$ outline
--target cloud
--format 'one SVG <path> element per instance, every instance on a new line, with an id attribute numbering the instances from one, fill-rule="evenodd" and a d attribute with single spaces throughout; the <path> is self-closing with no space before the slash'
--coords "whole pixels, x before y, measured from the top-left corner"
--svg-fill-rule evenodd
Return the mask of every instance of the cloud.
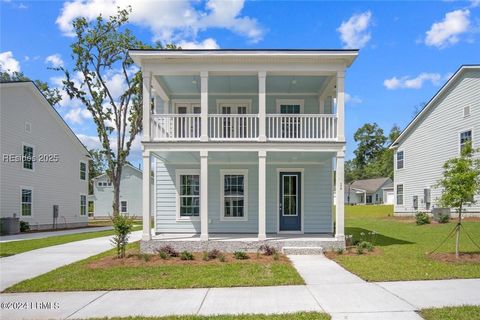
<path id="1" fill-rule="evenodd" d="M 45 59 L 45 63 L 49 63 L 53 68 L 57 68 L 65 66 L 64 65 L 64 63 L 62 59 L 60 54 L 52 54 Z"/>
<path id="2" fill-rule="evenodd" d="M 91 114 L 88 110 L 84 108 L 78 107 L 79 108 L 74 108 L 69 111 L 68 112 L 65 116 L 65 119 L 74 124 L 80 124 L 84 123 L 84 121 L 88 119 L 92 119 L 92 115 Z"/>
<path id="3" fill-rule="evenodd" d="M 183 40 L 178 43 L 179 46 L 183 49 L 216 49 L 220 48 L 216 41 L 212 38 L 208 38 L 201 42 L 187 41 Z"/>
<path id="4" fill-rule="evenodd" d="M 447 74 L 443 76 L 438 73 L 427 73 L 423 72 L 413 78 L 406 76 L 398 78 L 396 76 L 389 79 L 385 79 L 383 83 L 387 89 L 392 90 L 403 88 L 408 89 L 418 89 L 422 88 L 422 87 L 425 82 L 430 82 L 434 85 L 440 85 L 444 81 L 451 77 L 451 73 L 447 73 Z"/>
<path id="5" fill-rule="evenodd" d="M 365 12 L 360 14 L 355 14 L 350 17 L 348 21 L 343 21 L 339 28 L 337 30 L 340 34 L 341 41 L 343 42 L 345 48 L 361 48 L 365 46 L 371 38 L 371 34 L 368 29 L 371 25 L 372 14 L 369 10 Z"/>
<path id="6" fill-rule="evenodd" d="M 446 13 L 445 18 L 441 22 L 437 22 L 432 25 L 430 29 L 426 33 L 425 44 L 429 46 L 433 46 L 438 48 L 442 48 L 450 46 L 455 44 L 459 42 L 459 37 L 460 35 L 469 31 L 470 23 L 469 17 L 471 12 L 467 9 L 463 10 L 457 10 L 450 12 Z"/>
<path id="7" fill-rule="evenodd" d="M 118 7 L 125 8 L 129 5 L 133 8 L 129 21 L 134 24 L 149 28 L 153 35 L 153 40 L 159 40 L 167 42 L 178 42 L 184 39 L 195 40 L 199 32 L 211 28 L 226 29 L 245 37 L 250 41 L 255 43 L 263 39 L 264 31 L 256 19 L 241 14 L 244 6 L 244 0 L 223 1 L 219 0 L 209 0 L 204 4 L 195 0 L 155 1 L 103 0 L 74 0 L 65 3 L 56 22 L 62 32 L 68 36 L 74 36 L 72 25 L 72 21 L 79 16 L 83 16 L 90 21 L 94 19 L 100 14 L 107 16 L 115 14 Z"/>
<path id="8" fill-rule="evenodd" d="M 75 134 L 85 146 L 88 150 L 95 149 L 103 149 L 103 148 L 99 140 L 98 136 L 94 136 L 77 133 Z M 128 159 L 131 162 L 140 162 L 142 158 L 141 143 L 141 133 L 135 137 L 135 138 L 132 144 L 130 152 Z M 115 153 L 116 147 L 116 139 L 111 138 L 111 148 Z"/>
<path id="9" fill-rule="evenodd" d="M 5 52 L 1 52 L 0 55 L 0 71 L 6 72 L 9 73 L 18 72 L 21 70 L 19 61 L 14 58 L 12 51 L 7 51 Z"/>
<path id="10" fill-rule="evenodd" d="M 360 97 L 353 95 L 355 96 L 350 95 L 349 93 L 345 93 L 345 104 L 354 105 L 362 103 L 363 101 Z"/>
<path id="11" fill-rule="evenodd" d="M 470 0 L 470 7 L 479 7 L 480 5 L 480 0 Z"/>

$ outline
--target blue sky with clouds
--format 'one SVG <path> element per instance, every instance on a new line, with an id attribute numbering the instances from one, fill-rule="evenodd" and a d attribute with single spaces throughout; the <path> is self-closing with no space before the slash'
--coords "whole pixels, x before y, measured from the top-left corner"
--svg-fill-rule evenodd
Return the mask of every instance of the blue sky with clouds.
<path id="1" fill-rule="evenodd" d="M 429 100 L 446 80 L 460 65 L 480 63 L 480 0 L 467 1 L 379 2 L 254 1 L 250 2 L 214 0 L 204 1 L 136 1 L 114 0 L 28 1 L 0 0 L 0 69 L 22 70 L 28 77 L 47 81 L 53 86 L 58 85 L 61 74 L 46 68 L 57 65 L 71 66 L 69 45 L 72 41 L 70 23 L 79 14 L 91 19 L 100 13 L 107 15 L 113 13 L 116 7 L 131 4 L 133 9 L 129 27 L 145 42 L 158 40 L 176 43 L 187 48 L 361 48 L 359 57 L 347 73 L 346 82 L 347 99 L 346 118 L 349 158 L 355 148 L 353 132 L 366 122 L 377 122 L 387 133 L 395 123 L 403 128 L 411 119 L 416 108 Z M 58 109 L 72 128 L 89 148 L 96 145 L 96 131 L 86 111 L 77 103 L 65 100 Z M 131 160 L 136 163 L 139 159 L 139 143 Z"/>

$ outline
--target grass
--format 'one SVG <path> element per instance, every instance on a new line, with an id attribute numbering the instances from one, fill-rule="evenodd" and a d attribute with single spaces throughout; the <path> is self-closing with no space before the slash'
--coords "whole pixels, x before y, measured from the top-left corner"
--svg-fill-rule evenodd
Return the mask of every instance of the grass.
<path id="1" fill-rule="evenodd" d="M 89 319 L 92 320 L 159 320 L 288 320 L 292 319 L 301 320 L 328 320 L 332 318 L 328 315 L 323 313 L 313 312 L 302 312 L 300 313 L 283 314 L 265 315 L 261 314 L 249 315 L 230 315 L 208 316 L 177 316 L 155 317 L 127 317 L 117 318 L 119 317 L 111 318 L 101 318 Z"/>
<path id="2" fill-rule="evenodd" d="M 429 224 L 417 227 L 413 219 L 409 220 L 393 218 L 393 206 L 347 206 L 346 211 L 346 234 L 351 234 L 358 240 L 361 233 L 367 234 L 373 230 L 378 234 L 376 242 L 379 253 L 371 255 L 335 255 L 333 259 L 350 271 L 369 281 L 421 280 L 430 279 L 480 278 L 480 262 L 461 263 L 443 262 L 429 258 L 426 253 L 435 249 L 455 226 L 455 222 L 444 224 Z M 463 223 L 465 229 L 478 243 L 480 238 L 480 222 L 467 221 Z M 461 237 L 461 252 L 480 252 L 468 238 L 463 231 Z M 454 239 L 452 238 L 439 248 L 438 252 L 454 252 Z"/>
<path id="3" fill-rule="evenodd" d="M 264 263 L 257 262 L 255 257 L 245 260 L 222 263 L 217 260 L 197 265 L 194 261 L 190 263 L 151 265 L 126 266 L 122 265 L 92 269 L 91 264 L 97 262 L 105 257 L 114 255 L 114 251 L 110 250 L 99 255 L 62 267 L 40 276 L 19 283 L 5 290 L 7 292 L 27 292 L 113 290 L 132 289 L 183 288 L 231 287 L 246 286 L 257 286 L 290 285 L 304 284 L 303 280 L 292 265 L 288 262 L 276 261 Z M 139 243 L 130 244 L 130 249 L 138 250 Z"/>
<path id="4" fill-rule="evenodd" d="M 107 230 L 103 231 L 99 231 L 82 233 L 65 235 L 47 237 L 45 238 L 24 240 L 5 242 L 0 243 L 0 257 L 4 257 L 13 255 L 37 249 L 58 245 L 76 241 L 85 240 L 100 237 L 108 236 L 113 235 L 113 230 Z M 142 228 L 136 225 L 133 230 L 139 230 Z"/>
<path id="5" fill-rule="evenodd" d="M 421 310 L 421 316 L 426 320 L 461 320 L 465 319 L 472 320 L 480 320 L 480 306 L 463 306 L 459 307 L 450 307 L 430 309 L 425 309 Z"/>

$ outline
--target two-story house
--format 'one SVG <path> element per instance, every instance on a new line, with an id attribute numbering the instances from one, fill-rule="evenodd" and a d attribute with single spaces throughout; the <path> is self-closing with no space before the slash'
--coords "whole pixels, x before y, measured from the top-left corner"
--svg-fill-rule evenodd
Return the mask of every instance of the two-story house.
<path id="1" fill-rule="evenodd" d="M 441 189 L 436 186 L 443 173 L 443 164 L 449 159 L 459 156 L 465 143 L 471 142 L 474 148 L 480 148 L 480 65 L 463 65 L 455 73 L 412 121 L 408 125 L 391 147 L 395 149 L 394 166 L 395 208 L 395 215 L 412 215 L 420 211 L 430 212 L 432 208 L 441 206 L 437 201 L 441 195 Z M 465 207 L 465 215 L 480 216 L 480 195 L 476 195 L 477 204 Z"/>
<path id="2" fill-rule="evenodd" d="M 0 217 L 17 217 L 21 220 L 29 223 L 31 229 L 70 228 L 86 226 L 88 222 L 87 207 L 88 181 L 88 167 L 89 153 L 77 137 L 33 83 L 29 82 L 18 82 L 0 83 L 0 151 L 2 158 L 0 164 Z"/>
<path id="3" fill-rule="evenodd" d="M 166 243 L 178 246 L 187 243 L 192 249 L 219 247 L 225 250 L 255 249 L 266 240 L 277 247 L 300 246 L 330 248 L 344 246 L 344 217 L 345 93 L 344 88 L 345 72 L 357 56 L 358 50 L 219 50 L 131 50 L 130 55 L 143 72 L 143 168 L 154 168 L 154 205 L 151 209 L 149 175 L 143 174 L 143 238 L 142 247 L 146 252 Z M 336 178 L 336 215 L 334 220 L 333 197 L 334 170 Z M 152 236 L 149 212 L 153 212 L 153 234 Z"/>

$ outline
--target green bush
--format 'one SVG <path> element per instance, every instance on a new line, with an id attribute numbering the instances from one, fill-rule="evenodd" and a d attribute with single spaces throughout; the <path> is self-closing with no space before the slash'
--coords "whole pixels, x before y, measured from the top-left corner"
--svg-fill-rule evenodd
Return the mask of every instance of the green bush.
<path id="1" fill-rule="evenodd" d="M 249 256 L 245 253 L 247 252 L 241 251 L 235 251 L 234 253 L 234 257 L 239 260 L 244 260 L 249 258 Z"/>
<path id="2" fill-rule="evenodd" d="M 159 251 L 158 253 L 161 259 L 166 260 L 170 257 L 167 253 L 163 251 Z"/>
<path id="3" fill-rule="evenodd" d="M 202 259 L 205 261 L 209 261 L 210 260 L 208 251 L 203 251 L 203 255 Z"/>
<path id="4" fill-rule="evenodd" d="M 337 248 L 336 250 L 335 248 L 335 252 L 340 255 L 344 253 L 344 249 L 342 248 Z"/>
<path id="5" fill-rule="evenodd" d="M 280 256 L 278 252 L 275 252 L 273 255 L 273 259 L 276 261 L 278 261 L 280 258 Z"/>
<path id="6" fill-rule="evenodd" d="M 20 232 L 26 232 L 30 230 L 30 226 L 28 222 L 24 221 L 20 221 Z"/>
<path id="7" fill-rule="evenodd" d="M 423 212 L 418 212 L 415 216 L 416 224 L 418 225 L 422 225 L 429 224 L 430 222 L 430 218 L 427 213 Z"/>
<path id="8" fill-rule="evenodd" d="M 117 251 L 117 258 L 124 258 L 127 244 L 128 244 L 128 240 L 133 227 L 133 218 L 126 215 L 120 213 L 111 218 L 113 224 L 114 230 L 114 235 L 111 241 L 115 247 Z"/>
<path id="9" fill-rule="evenodd" d="M 220 262 L 226 262 L 226 260 L 225 255 L 220 253 L 218 257 Z"/>
<path id="10" fill-rule="evenodd" d="M 448 223 L 450 220 L 450 215 L 448 214 L 440 214 L 438 217 L 438 222 L 443 224 L 444 223 Z"/>
<path id="11" fill-rule="evenodd" d="M 180 259 L 183 260 L 194 260 L 194 257 L 192 253 L 190 252 L 185 250 L 180 253 Z"/>
<path id="12" fill-rule="evenodd" d="M 366 250 L 370 252 L 372 252 L 374 248 L 373 244 L 367 241 L 360 241 L 356 246 L 356 250 L 357 254 L 363 254 L 365 251 Z"/>

